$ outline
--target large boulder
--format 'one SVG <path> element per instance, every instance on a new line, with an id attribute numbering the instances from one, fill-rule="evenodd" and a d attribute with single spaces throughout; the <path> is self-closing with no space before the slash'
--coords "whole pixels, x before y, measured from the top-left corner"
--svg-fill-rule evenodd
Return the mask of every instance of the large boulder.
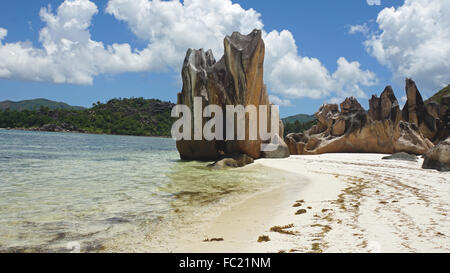
<path id="1" fill-rule="evenodd" d="M 433 148 L 426 153 L 424 157 L 423 168 L 426 169 L 434 169 L 445 172 L 450 171 L 450 138 L 445 139 L 447 140 L 441 142 Z"/>
<path id="2" fill-rule="evenodd" d="M 194 97 L 202 97 L 202 107 L 210 105 L 217 105 L 221 107 L 226 119 L 226 105 L 233 105 L 254 106 L 266 105 L 270 111 L 270 103 L 266 86 L 263 80 L 263 68 L 265 52 L 265 47 L 261 30 L 254 30 L 248 35 L 242 35 L 236 32 L 224 39 L 224 56 L 216 62 L 211 51 L 195 50 L 188 50 L 182 71 L 183 87 L 182 91 L 178 96 L 178 104 L 185 104 L 193 111 Z M 258 136 L 257 140 L 225 140 L 208 141 L 204 139 L 200 140 L 185 140 L 177 141 L 177 147 L 182 159 L 195 160 L 216 160 L 226 154 L 246 154 L 255 159 L 262 157 L 261 148 L 262 141 Z M 246 126 L 246 139 L 248 139 L 249 129 L 249 114 L 245 116 Z M 268 126 L 270 131 L 271 112 L 268 111 Z M 223 140 L 228 135 L 225 127 Z M 202 127 L 209 119 L 203 119 Z M 260 117 L 258 111 L 257 118 L 258 124 Z M 236 127 L 234 134 L 237 139 Z M 281 129 L 280 136 L 284 133 Z"/>
<path id="3" fill-rule="evenodd" d="M 286 158 L 290 156 L 289 146 L 285 143 L 285 141 L 277 134 L 272 137 L 272 138 L 269 144 L 270 145 L 272 146 L 270 150 L 271 151 L 263 151 L 262 153 L 264 158 Z"/>

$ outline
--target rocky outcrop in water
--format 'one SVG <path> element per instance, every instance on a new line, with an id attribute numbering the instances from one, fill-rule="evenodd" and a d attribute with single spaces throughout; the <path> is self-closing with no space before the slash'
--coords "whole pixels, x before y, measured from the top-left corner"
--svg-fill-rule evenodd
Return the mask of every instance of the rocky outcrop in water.
<path id="1" fill-rule="evenodd" d="M 265 105 L 270 109 L 270 104 L 266 86 L 263 80 L 263 68 L 265 52 L 265 45 L 262 39 L 262 34 L 260 30 L 255 30 L 247 36 L 236 32 L 224 39 L 224 55 L 217 63 L 211 51 L 189 49 L 185 59 L 182 71 L 183 87 L 182 92 L 178 94 L 178 104 L 186 105 L 194 111 L 194 97 L 202 97 L 202 107 L 210 105 L 217 105 L 221 107 L 226 118 L 226 105 L 256 105 L 254 106 Z M 191 160 L 216 160 L 227 154 L 245 154 L 255 159 L 264 156 L 261 152 L 261 141 L 259 136 L 257 140 L 231 140 L 216 140 L 210 141 L 202 140 L 185 140 L 177 141 L 177 148 L 182 159 Z M 246 119 L 246 139 L 248 139 L 249 130 L 248 113 Z M 202 126 L 209 120 L 203 119 Z M 227 133 L 224 127 L 224 139 Z M 270 124 L 270 111 L 268 120 Z M 194 116 L 191 123 L 194 124 Z M 281 129 L 279 135 L 283 135 Z M 192 139 L 195 137 L 192 131 Z M 258 123 L 260 117 L 258 112 Z M 235 139 L 237 139 L 235 130 Z"/>
<path id="2" fill-rule="evenodd" d="M 219 160 L 213 164 L 209 165 L 210 168 L 216 169 L 237 168 L 243 167 L 250 164 L 254 163 L 254 159 L 249 156 L 245 154 L 236 154 L 234 155 L 230 155 L 223 158 Z"/>
<path id="3" fill-rule="evenodd" d="M 426 153 L 424 157 L 423 168 L 426 169 L 435 169 L 439 171 L 450 171 L 450 138 L 445 139 L 447 140 L 441 142 L 433 148 Z"/>
<path id="4" fill-rule="evenodd" d="M 391 86 L 386 87 L 380 97 L 374 96 L 369 102 L 370 108 L 367 113 L 355 98 L 348 98 L 339 106 L 335 104 L 324 104 L 315 115 L 319 123 L 304 133 L 288 135 L 285 140 L 289 148 L 291 154 L 306 155 L 329 153 L 382 153 L 391 154 L 402 152 L 413 154 L 424 154 L 435 145 L 423 134 L 422 129 L 430 138 L 435 137 L 437 129 L 431 126 L 435 121 L 423 106 L 423 102 L 418 92 L 414 88 L 415 84 L 411 80 L 407 80 L 407 88 L 409 96 L 409 104 L 403 112 L 403 116 L 407 116 L 408 120 L 402 120 L 402 113 Z"/>

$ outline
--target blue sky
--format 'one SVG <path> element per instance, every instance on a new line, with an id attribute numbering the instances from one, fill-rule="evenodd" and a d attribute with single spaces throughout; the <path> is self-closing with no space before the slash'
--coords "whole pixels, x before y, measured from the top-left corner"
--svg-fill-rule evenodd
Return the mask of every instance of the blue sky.
<path id="1" fill-rule="evenodd" d="M 157 98 L 175 102 L 177 93 L 181 90 L 180 65 L 188 47 L 213 47 L 216 59 L 220 58 L 223 35 L 235 30 L 244 31 L 263 24 L 267 48 L 265 80 L 274 99 L 281 102 L 281 116 L 302 113 L 314 113 L 323 102 L 339 102 L 347 96 L 354 95 L 366 108 L 371 94 L 380 94 L 386 84 L 392 84 L 400 102 L 404 95 L 403 77 L 414 77 L 425 98 L 450 82 L 449 65 L 450 61 L 449 36 L 449 5 L 440 1 L 381 0 L 379 5 L 369 5 L 366 0 L 267 1 L 253 0 L 231 1 L 240 7 L 232 6 L 229 0 L 219 1 L 192 0 L 170 6 L 166 3 L 154 4 L 150 1 L 104 0 L 97 1 L 81 0 L 7 0 L 0 3 L 0 100 L 21 100 L 41 97 L 87 107 L 98 101 L 104 102 L 115 97 L 134 97 Z M 417 23 L 428 21 L 434 19 L 432 30 L 423 23 L 423 29 L 417 27 Z M 150 11 L 139 19 L 136 13 L 141 11 L 147 6 Z M 210 21 L 206 23 L 195 14 L 204 12 Z M 127 45 L 130 49 L 124 47 L 108 49 L 112 44 Z M 234 18 L 231 23 L 213 19 Z M 173 18 L 163 11 L 174 12 Z M 172 23 L 181 17 L 186 21 Z M 50 4 L 52 9 L 40 11 Z M 71 21 L 75 26 L 66 26 Z M 436 51 L 436 44 L 442 45 Z M 423 65 L 432 62 L 432 66 Z"/>

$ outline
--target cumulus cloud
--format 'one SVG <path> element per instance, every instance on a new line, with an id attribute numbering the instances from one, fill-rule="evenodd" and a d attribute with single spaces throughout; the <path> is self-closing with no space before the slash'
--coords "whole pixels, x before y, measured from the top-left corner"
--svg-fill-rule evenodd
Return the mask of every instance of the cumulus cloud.
<path id="1" fill-rule="evenodd" d="M 381 0 L 367 0 L 367 4 L 372 6 L 373 5 L 381 5 Z"/>
<path id="2" fill-rule="evenodd" d="M 98 11 L 97 6 L 89 0 L 66 0 L 58 8 L 56 13 L 52 13 L 50 7 L 41 9 L 40 14 L 41 20 L 47 25 L 39 32 L 39 40 L 42 44 L 42 48 L 35 48 L 28 42 L 21 42 L 0 44 L 0 77 L 42 82 L 80 84 L 92 84 L 94 76 L 106 73 L 117 73 L 129 71 L 144 71 L 150 69 L 156 62 L 157 58 L 147 50 L 140 51 L 132 50 L 128 44 L 115 44 L 105 47 L 102 42 L 93 41 L 88 29 L 91 25 L 91 19 Z"/>
<path id="3" fill-rule="evenodd" d="M 352 62 L 348 62 L 345 58 L 342 57 L 337 60 L 338 67 L 336 71 L 332 76 L 333 81 L 337 94 L 343 97 L 348 96 L 353 96 L 357 98 L 367 98 L 367 96 L 361 87 L 363 86 L 367 87 L 372 86 L 377 84 L 377 80 L 376 75 L 372 72 L 368 70 L 361 70 L 360 63 L 356 61 Z"/>
<path id="4" fill-rule="evenodd" d="M 349 28 L 349 34 L 352 34 L 361 33 L 365 35 L 367 35 L 369 32 L 369 28 L 367 24 L 363 24 L 361 25 L 351 25 Z"/>
<path id="5" fill-rule="evenodd" d="M 273 95 L 270 95 L 269 98 L 271 103 L 275 105 L 283 106 L 287 106 L 288 107 L 293 106 L 290 100 L 286 99 L 282 99 L 277 96 Z"/>
<path id="6" fill-rule="evenodd" d="M 238 4 L 233 4 L 231 0 L 186 0 L 182 2 L 178 0 L 167 1 L 153 0 L 109 0 L 104 12 L 126 23 L 135 36 L 149 44 L 144 50 L 133 49 L 129 44 L 119 44 L 105 45 L 100 41 L 92 40 L 89 30 L 92 19 L 99 11 L 94 2 L 87 0 L 65 0 L 54 13 L 48 8 L 43 8 L 39 14 L 45 25 L 38 35 L 42 48 L 37 48 L 28 43 L 21 42 L 0 44 L 0 77 L 55 83 L 92 84 L 94 77 L 101 74 L 110 74 L 128 72 L 179 70 L 188 48 L 199 48 L 212 49 L 216 57 L 223 55 L 223 38 L 235 31 L 249 34 L 254 28 L 262 29 L 266 46 L 265 79 L 271 91 L 287 98 L 322 98 L 336 91 L 339 95 L 348 93 L 363 97 L 362 87 L 372 84 L 374 77 L 373 73 L 361 70 L 358 62 L 351 63 L 342 58 L 338 60 L 338 70 L 332 75 L 317 57 L 299 56 L 297 45 L 292 33 L 286 30 L 266 32 L 260 14 L 252 9 L 244 9 Z M 288 100 L 272 97 L 282 104 L 289 104 Z M 6 30 L 0 33 L 2 39 L 6 34 Z M 352 75 L 346 72 L 351 71 Z"/>
<path id="7" fill-rule="evenodd" d="M 0 41 L 1 41 L 6 37 L 8 32 L 7 29 L 1 28 L 0 29 Z"/>
<path id="8" fill-rule="evenodd" d="M 397 8 L 392 7 L 383 9 L 379 14 L 377 20 L 379 33 L 370 36 L 365 43 L 367 51 L 371 54 L 382 64 L 386 65 L 392 70 L 394 79 L 398 82 L 402 81 L 406 77 L 412 77 L 425 92 L 425 94 L 431 95 L 437 90 L 450 83 L 450 16 L 450 1 L 405 0 L 404 4 Z"/>

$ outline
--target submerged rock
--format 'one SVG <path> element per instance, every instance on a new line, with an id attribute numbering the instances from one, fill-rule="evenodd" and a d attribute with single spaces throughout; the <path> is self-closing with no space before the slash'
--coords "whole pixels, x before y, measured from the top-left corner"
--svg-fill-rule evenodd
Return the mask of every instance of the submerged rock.
<path id="1" fill-rule="evenodd" d="M 427 169 L 435 169 L 439 171 L 446 172 L 450 171 L 450 138 L 445 139 L 447 140 L 441 142 L 433 148 L 431 149 L 425 154 L 422 168 Z"/>
<path id="2" fill-rule="evenodd" d="M 386 156 L 381 159 L 386 160 L 397 160 L 408 161 L 412 161 L 417 162 L 417 156 L 415 155 L 410 154 L 402 152 L 398 153 L 396 153 L 390 156 Z"/>
<path id="3" fill-rule="evenodd" d="M 236 168 L 242 167 L 254 163 L 254 159 L 249 156 L 245 154 L 240 154 L 238 155 L 233 155 L 226 157 L 225 157 L 218 161 L 208 166 L 214 169 Z"/>

